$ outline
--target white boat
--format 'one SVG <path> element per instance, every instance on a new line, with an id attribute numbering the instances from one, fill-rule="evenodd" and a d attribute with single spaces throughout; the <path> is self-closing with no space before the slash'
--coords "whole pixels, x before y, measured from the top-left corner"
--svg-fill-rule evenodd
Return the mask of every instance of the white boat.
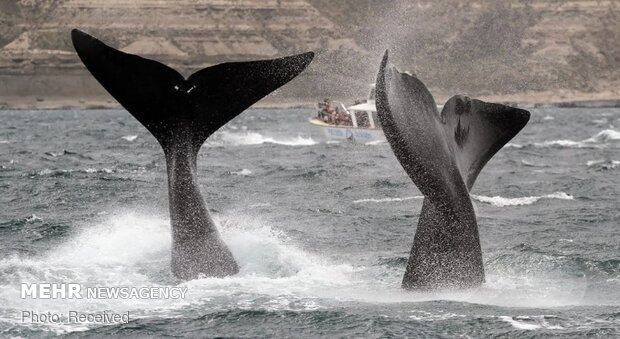
<path id="1" fill-rule="evenodd" d="M 325 114 L 321 116 L 322 112 L 324 113 L 323 107 L 317 107 L 319 114 L 309 120 L 310 123 L 322 129 L 325 135 L 328 140 L 344 141 L 346 140 L 361 143 L 379 143 L 386 140 L 376 114 L 375 97 L 375 87 L 373 83 L 366 101 L 347 107 L 339 102 L 334 102 L 330 104 L 326 101 L 330 108 L 335 107 L 336 113 L 331 115 L 345 117 L 344 119 L 339 119 L 333 118 Z"/>

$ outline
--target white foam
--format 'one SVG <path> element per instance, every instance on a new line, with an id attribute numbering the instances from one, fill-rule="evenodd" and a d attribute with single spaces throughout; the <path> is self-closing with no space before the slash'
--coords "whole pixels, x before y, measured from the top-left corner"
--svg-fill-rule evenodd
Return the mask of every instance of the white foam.
<path id="1" fill-rule="evenodd" d="M 607 169 L 613 169 L 620 165 L 620 161 L 616 160 L 608 160 L 602 159 L 600 160 L 593 160 L 587 161 L 586 165 L 589 167 L 600 165 L 604 168 Z"/>
<path id="2" fill-rule="evenodd" d="M 540 164 L 534 163 L 524 159 L 522 159 L 521 162 L 524 165 L 534 167 L 551 167 L 548 165 L 544 164 Z"/>
<path id="3" fill-rule="evenodd" d="M 53 173 L 55 172 L 48 168 L 46 168 L 42 170 L 38 173 L 38 175 L 43 176 L 48 175 Z"/>
<path id="4" fill-rule="evenodd" d="M 574 197 L 563 192 L 556 192 L 554 193 L 541 196 L 534 196 L 511 198 L 507 198 L 499 196 L 490 197 L 481 195 L 471 195 L 474 199 L 481 202 L 490 204 L 494 206 L 500 207 L 511 206 L 530 205 L 542 199 L 550 199 L 573 200 Z"/>
<path id="5" fill-rule="evenodd" d="M 524 147 L 523 146 L 519 144 L 513 143 L 506 143 L 508 144 L 504 145 L 504 148 L 515 148 L 519 149 Z"/>
<path id="6" fill-rule="evenodd" d="M 241 176 L 248 176 L 252 174 L 254 172 L 250 171 L 252 170 L 246 169 L 245 168 L 240 171 L 236 171 L 230 172 L 231 174 Z"/>
<path id="7" fill-rule="evenodd" d="M 514 319 L 510 316 L 500 316 L 499 318 L 503 321 L 510 323 L 512 326 L 518 329 L 528 330 L 532 330 L 539 329 L 543 327 L 538 324 L 527 323 L 518 321 Z"/>
<path id="8" fill-rule="evenodd" d="M 603 146 L 610 141 L 620 140 L 620 132 L 612 129 L 607 129 L 598 133 L 592 137 L 585 139 L 581 141 L 565 140 L 553 140 L 535 143 L 533 143 L 534 146 L 542 148 L 547 147 L 556 147 L 579 148 L 599 148 Z"/>
<path id="9" fill-rule="evenodd" d="M 100 170 L 99 170 L 95 168 L 87 168 L 83 170 L 83 172 L 88 174 L 99 173 L 103 173 L 110 174 L 114 172 L 113 170 L 107 168 L 103 168 Z"/>
<path id="10" fill-rule="evenodd" d="M 555 117 L 548 115 L 547 117 L 546 115 L 543 119 L 544 121 L 548 121 L 555 120 Z"/>
<path id="11" fill-rule="evenodd" d="M 525 330 L 550 329 L 565 329 L 561 326 L 557 325 L 551 325 L 545 320 L 545 316 L 519 316 L 515 317 L 507 316 L 501 316 L 498 318 L 510 324 L 514 327 L 518 329 Z"/>
<path id="12" fill-rule="evenodd" d="M 442 310 L 437 310 L 438 313 L 434 313 L 421 310 L 413 310 L 410 312 L 415 314 L 409 316 L 409 318 L 419 321 L 430 321 L 445 320 L 455 318 L 463 318 L 467 316 L 465 315 L 452 313 L 450 312 L 446 312 Z"/>
<path id="13" fill-rule="evenodd" d="M 546 141 L 539 143 L 534 143 L 535 148 L 536 147 L 548 147 L 552 146 L 569 147 L 585 147 L 585 145 L 581 142 L 574 141 L 570 140 L 552 140 L 550 141 Z"/>
<path id="14" fill-rule="evenodd" d="M 258 145 L 267 143 L 290 146 L 309 146 L 318 144 L 310 137 L 297 136 L 293 138 L 279 139 L 263 136 L 262 134 L 255 132 L 233 133 L 226 131 L 222 131 L 215 139 L 209 143 L 217 145 L 219 144 L 236 146 L 247 145 Z"/>
<path id="15" fill-rule="evenodd" d="M 618 131 L 611 129 L 607 129 L 598 133 L 594 136 L 590 138 L 584 140 L 583 142 L 590 143 L 595 143 L 608 141 L 613 140 L 620 140 L 620 131 Z"/>
<path id="16" fill-rule="evenodd" d="M 33 223 L 38 221 L 42 221 L 42 219 L 38 217 L 34 214 L 33 214 L 25 219 L 25 221 L 29 223 Z"/>
<path id="17" fill-rule="evenodd" d="M 252 215 L 245 216 L 238 212 L 214 216 L 224 240 L 229 246 L 240 266 L 240 274 L 224 278 L 203 278 L 180 283 L 180 287 L 188 287 L 186 298 L 177 300 L 124 300 L 120 299 L 90 300 L 49 300 L 20 298 L 20 283 L 25 282 L 67 282 L 93 286 L 129 286 L 134 287 L 174 285 L 179 283 L 170 277 L 170 229 L 168 216 L 154 216 L 150 213 L 120 213 L 83 227 L 64 244 L 38 256 L 32 257 L 14 256 L 0 259 L 0 303 L 4 322 L 22 326 L 20 315 L 12 310 L 43 310 L 52 312 L 112 310 L 119 313 L 130 311 L 132 319 L 148 317 L 182 317 L 185 307 L 225 308 L 233 304 L 241 308 L 275 310 L 313 310 L 347 301 L 371 303 L 413 303 L 434 300 L 447 300 L 515 307 L 556 307 L 588 303 L 582 299 L 587 286 L 587 279 L 572 276 L 545 276 L 544 271 L 524 276 L 501 272 L 505 268 L 491 265 L 487 270 L 487 282 L 479 288 L 459 291 L 409 292 L 400 288 L 403 267 L 388 267 L 382 265 L 355 266 L 339 259 L 331 259 L 322 251 L 317 253 L 304 249 L 281 232 Z M 56 334 L 87 329 L 90 325 L 51 325 L 50 330 Z M 412 313 L 412 316 L 428 320 L 447 319 L 461 315 L 449 313 L 435 312 L 431 314 Z M 516 319 L 518 327 L 525 322 Z"/>
<path id="18" fill-rule="evenodd" d="M 110 174 L 115 172 L 114 170 L 107 168 L 98 169 L 89 167 L 84 169 L 59 169 L 53 170 L 48 168 L 44 168 L 44 169 L 36 173 L 37 175 L 41 176 L 52 175 L 56 175 L 64 173 L 71 173 L 80 172 L 88 174 L 101 173 Z M 117 172 L 136 172 L 136 170 L 124 171 L 121 170 Z"/>
<path id="19" fill-rule="evenodd" d="M 366 142 L 365 145 L 381 145 L 386 143 L 386 140 L 376 140 L 374 141 Z"/>
<path id="20" fill-rule="evenodd" d="M 360 199 L 352 202 L 356 204 L 361 203 L 376 203 L 395 202 L 399 202 L 406 201 L 414 199 L 422 199 L 425 197 L 423 196 L 409 196 L 411 197 L 394 198 L 390 197 L 384 198 L 380 198 L 378 199 L 374 198 Z"/>
<path id="21" fill-rule="evenodd" d="M 124 136 L 121 138 L 127 141 L 131 142 L 135 141 L 138 137 L 137 135 L 126 135 L 128 136 Z"/>
<path id="22" fill-rule="evenodd" d="M 254 293 L 278 297 L 284 295 L 287 300 L 299 298 L 295 295 L 320 294 L 323 289 L 332 286 L 347 285 L 351 280 L 347 276 L 356 270 L 349 264 L 333 264 L 319 257 L 298 248 L 283 234 L 263 224 L 254 217 L 214 218 L 223 225 L 220 229 L 223 238 L 229 246 L 240 266 L 240 274 L 226 278 L 207 278 L 193 280 L 180 284 L 189 288 L 185 299 L 175 300 L 133 300 L 112 299 L 83 301 L 72 299 L 51 300 L 20 298 L 20 284 L 38 282 L 78 283 L 87 286 L 129 286 L 133 287 L 160 286 L 171 283 L 170 277 L 161 277 L 161 272 L 169 272 L 169 264 L 171 236 L 168 218 L 123 213 L 110 217 L 75 234 L 64 244 L 37 257 L 26 257 L 14 256 L 0 259 L 0 303 L 3 308 L 53 311 L 64 312 L 68 309 L 80 311 L 112 310 L 119 312 L 131 311 L 132 319 L 154 314 L 173 313 L 191 303 L 201 303 L 212 297 L 228 297 L 235 294 L 245 295 Z M 65 324 L 51 330 L 60 333 L 86 329 L 82 326 Z M 305 301 L 295 307 L 315 309 L 319 306 L 312 302 Z M 8 321 L 20 324 L 19 314 L 15 313 Z M 241 299 L 253 304 L 254 296 L 249 300 Z M 266 307 L 263 303 L 258 307 Z"/>

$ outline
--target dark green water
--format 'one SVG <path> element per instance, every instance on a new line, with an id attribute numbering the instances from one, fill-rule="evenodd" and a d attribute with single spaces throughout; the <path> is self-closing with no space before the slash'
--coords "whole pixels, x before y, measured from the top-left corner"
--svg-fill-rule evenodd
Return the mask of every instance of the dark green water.
<path id="1" fill-rule="evenodd" d="M 367 145 L 325 143 L 320 132 L 306 122 L 312 110 L 249 110 L 208 140 L 199 159 L 199 176 L 204 196 L 241 267 L 239 275 L 223 279 L 200 279 L 187 282 L 176 281 L 169 272 L 170 233 L 167 206 L 167 189 L 163 153 L 149 133 L 124 111 L 0 111 L 0 337 L 74 336 L 313 337 L 551 337 L 620 337 L 620 109 L 535 109 L 528 127 L 488 163 L 472 190 L 479 223 L 487 280 L 482 288 L 458 292 L 414 293 L 399 289 L 422 200 L 386 144 Z M 172 300 L 74 299 L 48 300 L 20 298 L 20 283 L 62 282 L 93 286 L 180 286 L 188 288 L 185 299 Z M 130 312 L 129 324 L 37 324 L 21 319 L 22 310 L 45 312 Z"/>

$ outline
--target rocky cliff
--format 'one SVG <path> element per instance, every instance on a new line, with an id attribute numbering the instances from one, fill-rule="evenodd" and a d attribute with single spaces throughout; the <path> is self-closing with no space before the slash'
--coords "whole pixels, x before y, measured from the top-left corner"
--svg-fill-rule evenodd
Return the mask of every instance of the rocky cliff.
<path id="1" fill-rule="evenodd" d="M 319 51 L 318 57 L 306 73 L 278 92 L 271 100 L 313 100 L 326 96 L 353 97 L 365 94 L 367 84 L 373 80 L 380 57 L 386 48 L 390 48 L 395 62 L 402 68 L 415 71 L 440 97 L 456 92 L 534 101 L 619 97 L 620 73 L 620 4 L 616 1 L 530 0 L 492 1 L 434 0 L 198 0 L 0 0 L 0 102 L 77 100 L 103 102 L 111 101 L 102 89 L 87 74 L 72 50 L 69 38 L 70 28 L 79 27 L 126 51 L 156 59 L 178 69 L 185 74 L 218 62 L 273 57 L 309 50 Z"/>

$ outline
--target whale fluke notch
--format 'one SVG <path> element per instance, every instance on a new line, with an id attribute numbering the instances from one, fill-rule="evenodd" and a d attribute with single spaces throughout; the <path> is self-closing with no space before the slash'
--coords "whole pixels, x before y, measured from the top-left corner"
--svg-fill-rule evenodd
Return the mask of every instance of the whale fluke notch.
<path id="1" fill-rule="evenodd" d="M 499 104 L 485 102 L 458 95 L 449 99 L 440 113 L 430 92 L 416 76 L 400 72 L 394 67 L 388 67 L 388 54 L 386 50 L 377 78 L 377 112 L 385 134 L 396 156 L 411 179 L 425 196 L 410 256 L 402 284 L 403 288 L 414 289 L 459 288 L 476 286 L 484 282 L 484 272 L 477 223 L 469 192 L 480 172 L 489 159 L 522 129 L 528 121 L 530 114 L 524 110 Z"/>
<path id="2" fill-rule="evenodd" d="M 196 163 L 198 153 L 202 145 L 209 136 L 254 103 L 299 75 L 309 65 L 315 54 L 311 52 L 270 60 L 225 63 L 202 69 L 185 79 L 180 73 L 159 62 L 123 52 L 111 47 L 82 31 L 75 29 L 71 32 L 73 44 L 80 58 L 90 72 L 113 97 L 154 135 L 164 150 L 167 166 L 172 234 L 172 273 L 180 279 L 192 279 L 201 276 L 220 277 L 235 274 L 240 270 L 232 254 L 220 238 L 216 227 L 202 198 L 197 180 Z"/>

